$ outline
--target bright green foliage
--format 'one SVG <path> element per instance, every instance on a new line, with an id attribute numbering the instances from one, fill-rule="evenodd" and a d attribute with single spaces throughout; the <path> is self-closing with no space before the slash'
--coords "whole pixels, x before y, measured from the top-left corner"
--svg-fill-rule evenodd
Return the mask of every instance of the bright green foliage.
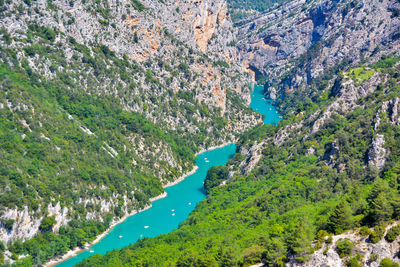
<path id="1" fill-rule="evenodd" d="M 400 234 L 400 225 L 395 225 L 397 226 L 394 226 L 388 230 L 386 235 L 385 238 L 388 242 L 392 242 L 396 240 L 396 239 Z"/>
<path id="2" fill-rule="evenodd" d="M 385 259 L 382 259 L 379 265 L 379 267 L 398 267 L 399 265 L 398 263 L 394 262 L 388 258 L 383 258 Z"/>
<path id="3" fill-rule="evenodd" d="M 348 259 L 350 260 L 346 263 L 347 267 L 359 267 L 361 266 L 357 257 L 352 257 L 354 258 Z"/>
<path id="4" fill-rule="evenodd" d="M 318 249 L 322 248 L 322 246 L 325 241 L 325 237 L 328 236 L 328 232 L 324 230 L 320 230 L 320 232 L 319 230 L 316 236 L 317 243 L 316 243 L 314 248 L 316 249 L 314 250 L 318 250 Z"/>
<path id="5" fill-rule="evenodd" d="M 359 232 L 360 235 L 365 236 L 369 236 L 371 234 L 371 230 L 366 226 L 365 226 L 361 227 L 361 228 Z"/>
<path id="6" fill-rule="evenodd" d="M 229 172 L 227 167 L 225 166 L 213 166 L 208 170 L 206 178 L 205 177 L 204 187 L 207 193 L 208 193 L 212 190 L 211 189 L 221 184 L 222 181 L 227 179 L 228 177 Z"/>
<path id="7" fill-rule="evenodd" d="M 344 76 L 353 79 L 357 86 L 358 85 L 359 85 L 365 81 L 369 80 L 375 72 L 375 71 L 370 69 L 368 70 L 364 67 L 358 67 L 360 68 L 355 68 L 348 71 L 344 73 Z"/>
<path id="8" fill-rule="evenodd" d="M 359 104 L 364 106 L 347 114 L 335 115 L 325 121 L 320 130 L 305 137 L 299 130 L 292 134 L 288 140 L 279 146 L 274 143 L 273 137 L 281 127 L 296 122 L 300 119 L 290 115 L 277 126 L 261 125 L 243 134 L 238 143 L 238 147 L 248 148 L 256 142 L 265 141 L 260 160 L 251 173 L 244 177 L 241 173 L 241 166 L 244 156 L 238 153 L 228 164 L 229 170 L 236 170 L 236 175 L 229 178 L 226 185 L 214 187 L 208 195 L 207 199 L 200 203 L 185 222 L 176 230 L 168 234 L 149 239 L 142 240 L 128 247 L 110 252 L 103 256 L 95 256 L 84 261 L 78 266 L 112 266 L 114 262 L 127 266 L 173 266 L 179 263 L 191 265 L 208 261 L 224 266 L 239 266 L 258 258 L 260 254 L 263 261 L 271 265 L 285 263 L 285 255 L 292 255 L 300 261 L 306 260 L 312 251 L 311 244 L 314 239 L 320 239 L 326 233 L 316 234 L 321 230 L 328 232 L 339 232 L 356 227 L 370 227 L 378 225 L 375 229 L 375 233 L 380 233 L 379 225 L 381 221 L 398 219 L 400 189 L 400 128 L 383 120 L 377 130 L 373 130 L 373 122 L 382 102 L 399 96 L 398 83 L 394 82 L 377 88 L 373 96 L 360 99 Z M 368 166 L 366 161 L 371 145 L 371 141 L 376 131 L 385 135 L 386 144 L 390 150 L 384 168 L 380 171 Z M 316 108 L 324 108 L 330 99 L 301 106 L 299 102 L 304 101 L 304 97 L 294 103 L 304 110 L 306 117 L 314 112 Z M 341 240 L 336 245 L 343 256 L 350 255 L 353 245 L 349 240 Z M 393 73 L 387 73 L 394 81 L 398 81 L 400 70 L 393 66 Z M 334 140 L 341 153 L 331 153 Z M 315 149 L 314 155 L 306 155 L 311 146 Z M 308 127 L 303 132 L 310 133 Z M 330 159 L 333 163 L 328 167 Z"/>
<path id="9" fill-rule="evenodd" d="M 336 250 L 341 258 L 346 257 L 344 256 L 349 256 L 352 254 L 352 250 L 354 246 L 354 244 L 347 239 L 339 239 L 336 243 Z"/>

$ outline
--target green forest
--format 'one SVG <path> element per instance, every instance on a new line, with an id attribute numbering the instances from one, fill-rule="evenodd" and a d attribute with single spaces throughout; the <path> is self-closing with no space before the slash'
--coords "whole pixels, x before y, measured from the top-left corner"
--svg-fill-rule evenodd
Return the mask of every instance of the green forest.
<path id="1" fill-rule="evenodd" d="M 226 167 L 213 167 L 208 173 L 205 185 L 207 189 L 208 196 L 178 229 L 168 234 L 149 239 L 144 239 L 126 248 L 109 252 L 105 255 L 94 255 L 77 266 L 248 266 L 262 261 L 275 266 L 282 266 L 289 260 L 286 255 L 294 255 L 297 261 L 306 261 L 313 251 L 322 247 L 323 242 L 333 242 L 327 236 L 341 233 L 349 229 L 360 228 L 359 235 L 368 237 L 371 243 L 375 243 L 384 238 L 391 243 L 400 233 L 398 227 L 394 227 L 384 236 L 384 230 L 389 221 L 400 219 L 400 129 L 384 118 L 376 132 L 373 127 L 374 117 L 380 107 L 379 103 L 400 96 L 399 80 L 400 68 L 395 64 L 399 59 L 385 58 L 369 67 L 380 73 L 390 77 L 387 83 L 379 85 L 373 94 L 358 100 L 364 107 L 358 107 L 348 114 L 336 115 L 327 121 L 321 129 L 302 142 L 303 136 L 295 136 L 279 147 L 270 141 L 262 152 L 262 157 L 256 168 L 247 176 L 237 175 L 229 179 L 226 185 L 218 186 L 225 175 L 225 168 L 235 168 L 242 158 L 241 154 L 236 154 Z M 377 131 L 385 136 L 386 145 L 391 152 L 383 169 L 366 166 L 367 157 L 370 141 Z M 299 119 L 298 117 L 287 116 L 278 126 L 267 125 L 259 126 L 243 134 L 238 144 L 239 148 L 261 140 L 268 140 L 278 132 L 280 128 Z M 340 257 L 350 256 L 349 264 L 359 266 L 359 257 L 350 253 L 354 244 L 347 240 L 339 240 L 336 244 Z M 333 140 L 338 140 L 341 151 L 335 158 L 336 166 L 345 166 L 343 170 L 327 165 L 326 155 L 330 153 Z M 322 108 L 334 99 L 334 95 L 323 101 L 305 106 L 305 112 L 311 112 L 315 107 Z M 392 266 L 389 258 L 381 261 L 381 266 Z M 306 153 L 311 146 L 317 151 L 312 156 Z M 363 79 L 350 71 L 356 75 L 352 79 Z"/>
<path id="2" fill-rule="evenodd" d="M 49 67 L 55 78 L 48 79 L 33 70 L 24 58 L 20 63 L 14 50 L 0 47 L 1 59 L 13 64 L 0 64 L 0 158 L 0 186 L 1 190 L 0 207 L 23 210 L 25 206 L 39 217 L 44 217 L 39 234 L 27 241 L 17 240 L 10 244 L 0 244 L 0 264 L 4 257 L 3 253 L 6 245 L 14 260 L 20 255 L 31 255 L 19 261 L 24 265 L 40 265 L 54 257 L 62 255 L 69 250 L 92 240 L 107 229 L 113 219 L 122 217 L 126 213 L 142 208 L 149 204 L 148 200 L 164 191 L 159 177 L 154 176 L 154 163 L 166 172 L 164 179 L 172 181 L 193 167 L 195 154 L 199 146 L 206 144 L 206 124 L 202 125 L 190 115 L 196 112 L 213 120 L 214 133 L 219 135 L 227 123 L 226 119 L 219 117 L 219 109 L 214 110 L 194 100 L 194 96 L 189 92 L 181 91 L 176 94 L 169 90 L 154 103 L 167 97 L 173 100 L 163 105 L 164 111 L 174 107 L 200 128 L 199 132 L 190 135 L 179 129 L 173 131 L 164 125 L 156 124 L 140 113 L 122 109 L 119 98 L 109 95 L 100 95 L 82 90 L 78 77 L 85 74 L 96 85 L 96 79 L 113 79 L 118 72 L 131 87 L 139 86 L 131 79 L 131 75 L 145 75 L 148 83 L 155 87 L 163 86 L 152 74 L 133 63 L 125 56 L 120 58 L 105 46 L 94 46 L 95 56 L 90 56 L 91 49 L 75 42 L 73 38 L 68 39 L 71 44 L 83 57 L 75 55 L 72 64 L 66 63 L 61 49 L 53 49 L 49 46 L 54 40 L 54 31 L 50 28 L 33 25 L 29 29 L 30 37 L 39 36 L 41 44 L 25 45 L 25 50 L 29 56 L 47 56 L 55 63 Z M 139 137 L 148 147 L 157 142 L 169 148 L 174 158 L 182 169 L 172 168 L 165 162 L 153 157 L 148 161 L 143 160 L 135 150 L 131 137 Z M 44 211 L 50 204 L 54 207 L 58 202 L 62 208 L 68 207 L 71 220 L 56 233 L 51 230 L 56 221 Z M 83 204 L 78 201 L 83 198 L 110 199 L 117 195 L 118 206 L 102 212 L 100 203 Z M 0 224 L 10 232 L 14 223 L 12 219 L 3 219 Z M 86 215 L 96 211 L 105 220 L 91 219 L 86 221 Z M 75 74 L 58 70 L 58 65 L 76 71 Z M 82 68 L 89 73 L 93 70 L 94 77 L 76 70 Z M 146 106 L 145 98 L 135 100 Z M 2 31 L 3 40 L 7 41 L 8 35 Z M 116 69 L 107 69 L 107 64 L 111 64 Z M 124 201 L 123 196 L 127 196 L 128 202 Z"/>

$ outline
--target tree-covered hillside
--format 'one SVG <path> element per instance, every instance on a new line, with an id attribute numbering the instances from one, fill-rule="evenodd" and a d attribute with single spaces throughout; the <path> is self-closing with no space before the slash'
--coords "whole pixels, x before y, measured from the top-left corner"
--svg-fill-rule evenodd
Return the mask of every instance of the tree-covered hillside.
<path id="1" fill-rule="evenodd" d="M 257 123 L 258 116 L 245 105 L 251 95 L 246 76 L 241 73 L 238 63 L 234 61 L 236 48 L 228 45 L 232 38 L 231 23 L 226 17 L 226 2 L 213 0 L 213 11 L 219 14 L 219 22 L 213 25 L 213 30 L 218 36 L 198 41 L 193 30 L 195 21 L 180 15 L 187 8 L 200 14 L 202 10 L 191 1 L 181 2 L 182 11 L 168 2 L 140 1 L 125 0 L 121 1 L 40 1 L 0 1 L 0 240 L 0 262 L 38 266 L 92 240 L 120 218 L 148 205 L 149 199 L 164 193 L 163 185 L 175 180 L 193 168 L 195 153 L 201 149 L 232 140 L 240 133 Z M 222 48 L 224 55 L 214 53 Z"/>
<path id="2" fill-rule="evenodd" d="M 397 58 L 382 60 L 375 64 L 363 67 L 371 71 L 361 71 L 357 68 L 343 73 L 337 82 L 355 84 L 356 88 L 371 87 L 373 92 L 359 99 L 355 108 L 348 112 L 335 115 L 325 121 L 316 133 L 304 134 L 311 125 L 305 123 L 306 119 L 318 110 L 323 110 L 340 98 L 332 93 L 323 101 L 305 106 L 302 114 L 283 121 L 277 126 L 260 126 L 241 136 L 237 155 L 228 163 L 229 170 L 237 173 L 224 185 L 211 189 L 208 196 L 176 231 L 155 238 L 142 240 L 126 248 L 109 252 L 106 256 L 96 255 L 82 262 L 79 266 L 244 266 L 262 262 L 281 266 L 290 260 L 300 263 L 306 261 L 315 250 L 320 248 L 324 239 L 329 233 L 336 234 L 360 226 L 375 227 L 375 231 L 370 232 L 370 242 L 377 242 L 383 238 L 382 227 L 385 222 L 400 218 L 400 133 L 399 114 L 392 108 L 400 96 L 399 78 L 400 69 Z M 243 175 L 242 170 L 249 162 L 245 157 L 247 148 L 263 143 L 261 159 L 248 174 Z M 379 135 L 384 136 L 385 162 L 383 167 L 374 165 L 373 142 Z M 272 141 L 283 130 L 302 122 L 301 130 L 289 132 L 290 137 L 280 145 Z M 210 172 L 209 177 L 218 177 L 218 168 Z M 386 238 L 396 239 L 397 234 Z M 348 245 L 338 244 L 339 249 Z"/>

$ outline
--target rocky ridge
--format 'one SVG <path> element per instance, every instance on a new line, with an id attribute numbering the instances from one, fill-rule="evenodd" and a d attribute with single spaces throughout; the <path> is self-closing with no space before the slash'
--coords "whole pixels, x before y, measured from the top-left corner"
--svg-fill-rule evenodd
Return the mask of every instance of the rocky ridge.
<path id="1" fill-rule="evenodd" d="M 1 38 L 1 63 L 11 67 L 25 69 L 28 75 L 36 75 L 40 81 L 62 82 L 62 90 L 67 94 L 79 93 L 96 98 L 114 99 L 124 111 L 139 113 L 161 128 L 189 138 L 194 135 L 206 137 L 197 144 L 200 149 L 234 140 L 239 133 L 258 123 L 259 117 L 246 107 L 250 100 L 249 76 L 243 75 L 241 67 L 237 62 L 238 52 L 234 46 L 235 32 L 228 14 L 226 1 L 124 1 L 22 1 L 2 1 L 0 18 Z M 177 156 L 170 144 L 164 140 L 154 140 L 140 133 L 129 133 L 123 137 L 123 141 L 109 140 L 102 142 L 100 151 L 111 159 L 118 159 L 121 154 L 134 153 L 130 160 L 132 166 L 145 175 L 151 173 L 162 185 L 177 178 L 190 169 L 192 164 Z M 41 220 L 46 216 L 55 216 L 56 222 L 52 231 L 57 232 L 59 227 L 68 224 L 73 208 L 64 206 L 54 197 L 49 204 L 46 200 L 36 211 L 29 210 L 27 206 L 15 207 L 2 207 L 0 221 L 13 220 L 13 227 L 0 229 L 1 241 L 8 243 L 17 239 L 26 240 L 38 233 Z M 61 129 L 62 126 L 48 120 L 47 114 L 21 96 L 9 95 L 5 93 L 1 101 L 0 110 L 17 117 L 22 128 L 27 132 L 20 135 L 22 139 L 31 134 L 46 142 L 56 142 L 51 129 Z M 84 219 L 102 221 L 105 215 L 119 207 L 124 214 L 138 208 L 137 197 L 133 197 L 134 193 L 141 190 L 140 186 L 126 195 L 120 194 L 83 198 L 75 201 L 75 205 L 82 205 L 87 211 Z M 61 110 L 59 115 L 73 128 L 77 127 L 87 138 L 102 139 L 102 133 L 84 122 L 80 116 Z M 86 191 L 97 190 L 106 192 L 110 189 L 92 185 Z M 55 155 L 63 153 L 63 148 L 52 144 Z M 214 119 L 219 117 L 217 126 Z M 56 176 L 64 174 L 61 170 Z"/>
<path id="2" fill-rule="evenodd" d="M 375 60 L 381 56 L 397 50 L 399 42 L 397 32 L 399 21 L 393 14 L 399 5 L 391 1 L 293 1 L 269 12 L 256 16 L 239 28 L 239 46 L 243 65 L 248 67 L 250 71 L 256 72 L 257 76 L 267 76 L 266 88 L 274 98 L 284 95 L 298 94 L 314 80 L 321 77 L 327 71 L 338 67 L 342 62 L 346 65 L 357 64 L 364 59 Z M 303 95 L 310 97 L 315 96 L 308 90 Z"/>

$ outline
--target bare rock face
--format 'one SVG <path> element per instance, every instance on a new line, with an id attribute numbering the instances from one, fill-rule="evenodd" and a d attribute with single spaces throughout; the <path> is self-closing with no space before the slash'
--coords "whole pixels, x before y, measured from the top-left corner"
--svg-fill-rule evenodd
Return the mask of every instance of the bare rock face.
<path id="1" fill-rule="evenodd" d="M 213 36 L 217 29 L 218 25 L 224 25 L 227 14 L 227 7 L 226 2 L 202 1 L 196 2 L 199 6 L 200 13 L 195 17 L 194 26 L 194 33 L 197 44 L 202 52 L 207 52 L 208 42 Z"/>
<path id="2" fill-rule="evenodd" d="M 262 155 L 261 151 L 264 144 L 264 142 L 255 142 L 255 144 L 249 148 L 249 151 L 245 148 L 241 148 L 241 151 L 242 155 L 245 155 L 245 160 L 243 160 L 239 166 L 241 169 L 242 174 L 247 175 L 252 171 L 259 161 L 261 159 Z"/>
<path id="3" fill-rule="evenodd" d="M 284 95 L 302 88 L 321 75 L 325 71 L 345 61 L 351 64 L 356 64 L 366 57 L 373 59 L 397 49 L 400 40 L 398 35 L 399 19 L 391 16 L 398 6 L 391 1 L 387 0 L 359 1 L 335 1 L 323 0 L 308 2 L 304 1 L 292 1 L 274 10 L 237 23 L 239 27 L 239 45 L 241 57 L 244 66 L 258 71 L 268 78 L 267 87 L 275 87 L 280 95 Z"/>
<path id="4" fill-rule="evenodd" d="M 141 0 L 136 5 L 132 0 L 78 1 L 57 0 L 53 1 L 40 0 L 32 1 L 15 0 L 6 4 L 0 14 L 0 28 L 5 29 L 10 38 L 10 43 L 0 39 L 0 47 L 14 51 L 18 62 L 25 62 L 32 72 L 49 81 L 57 81 L 58 72 L 62 73 L 85 94 L 101 98 L 114 98 L 123 110 L 139 113 L 163 129 L 183 135 L 205 134 L 206 139 L 199 146 L 203 148 L 234 140 L 242 132 L 258 123 L 258 116 L 237 103 L 237 99 L 246 105 L 250 103 L 249 75 L 242 72 L 238 50 L 233 44 L 236 40 L 236 32 L 229 17 L 226 0 L 167 0 L 163 1 Z M 147 175 L 151 173 L 163 183 L 179 177 L 192 163 L 183 161 L 173 150 L 170 145 L 162 140 L 151 140 L 137 133 L 122 137 L 127 142 L 118 145 L 111 140 L 103 141 L 100 152 L 114 159 L 128 150 L 134 154 L 130 161 L 137 171 Z M 46 203 L 37 211 L 22 209 L 1 209 L 0 218 L 15 220 L 11 231 L 0 226 L 0 240 L 6 241 L 31 238 L 37 233 L 44 213 L 56 218 L 55 232 L 69 221 L 74 207 L 61 207 L 59 202 L 53 206 Z M 6 108 L 13 112 L 25 112 L 19 124 L 30 133 L 36 134 L 31 122 L 37 122 L 39 115 L 25 103 L 19 103 L 7 98 L 4 103 L 0 103 L 0 109 Z M 116 195 L 105 199 L 87 199 L 80 202 L 86 208 L 92 204 L 101 206 L 100 211 L 89 210 L 85 215 L 86 219 L 102 220 L 102 212 L 112 212 L 118 203 Z M 96 131 L 68 113 L 65 118 L 75 125 L 86 135 L 97 137 Z M 120 196 L 125 201 L 122 210 L 126 213 L 133 209 L 135 200 Z M 33 31 L 32 27 L 49 29 L 51 36 L 44 37 Z M 38 135 L 42 140 L 51 142 L 54 138 L 42 129 Z M 28 53 L 26 48 L 33 46 L 41 47 L 45 53 Z M 16 68 L 10 58 L 0 57 L 0 63 Z M 215 116 L 223 120 L 216 137 Z M 127 72 L 116 71 L 115 67 L 125 64 Z M 48 51 L 56 51 L 62 55 L 55 55 Z M 62 152 L 62 148 L 56 146 L 55 151 Z M 65 91 L 74 90 L 66 86 Z"/>
<path id="5" fill-rule="evenodd" d="M 41 218 L 36 219 L 33 217 L 33 213 L 28 210 L 28 207 L 25 206 L 23 210 L 13 209 L 6 209 L 0 219 L 6 219 L 13 220 L 14 222 L 12 229 L 8 230 L 0 226 L 0 240 L 6 243 L 12 240 L 19 239 L 25 240 L 31 238 L 36 235 L 37 231 L 38 231 L 41 220 Z"/>
<path id="6" fill-rule="evenodd" d="M 378 134 L 373 140 L 372 144 L 372 148 L 369 153 L 368 155 L 369 165 L 372 165 L 379 169 L 380 169 L 384 166 L 385 162 L 386 150 L 384 147 L 385 143 L 384 135 L 382 135 Z"/>
<path id="7" fill-rule="evenodd" d="M 341 239 L 347 239 L 352 242 L 355 246 L 352 251 L 354 255 L 359 253 L 363 256 L 361 261 L 364 266 L 378 267 L 380 262 L 384 258 L 389 258 L 393 261 L 400 263 L 399 257 L 392 257 L 397 254 L 400 247 L 398 243 L 399 238 L 395 241 L 391 243 L 387 242 L 384 238 L 375 244 L 368 242 L 366 236 L 361 236 L 357 231 L 351 231 L 338 235 L 332 236 L 333 241 L 331 245 L 325 243 L 321 249 L 315 251 L 314 253 L 308 261 L 304 263 L 300 263 L 293 261 L 286 265 L 289 266 L 298 266 L 321 267 L 334 266 L 343 267 L 347 266 L 348 257 L 340 258 L 336 249 L 336 242 Z M 370 261 L 372 254 L 376 254 L 379 257 L 374 261 Z M 395 222 L 387 227 L 386 231 L 399 223 Z"/>

